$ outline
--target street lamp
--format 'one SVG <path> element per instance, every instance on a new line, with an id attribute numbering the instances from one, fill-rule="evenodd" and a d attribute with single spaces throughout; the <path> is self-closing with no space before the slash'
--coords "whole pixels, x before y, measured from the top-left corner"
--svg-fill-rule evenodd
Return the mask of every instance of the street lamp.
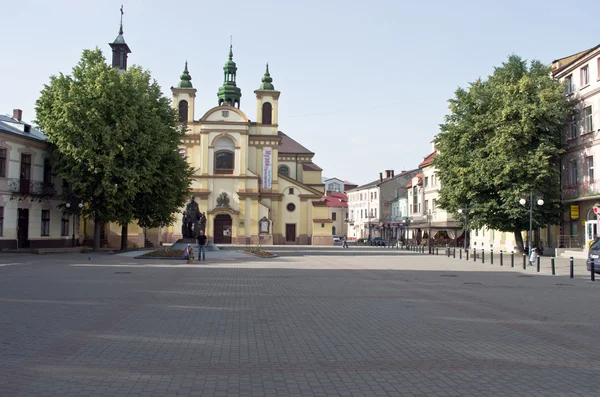
<path id="1" fill-rule="evenodd" d="M 75 218 L 76 214 L 74 210 L 73 213 L 73 223 L 72 242 L 72 247 L 76 246 L 75 245 Z M 83 207 L 84 206 L 83 203 L 80 203 L 79 202 L 78 207 L 80 211 Z M 69 209 L 71 208 L 71 204 L 70 203 L 66 203 L 66 208 Z"/>
<path id="2" fill-rule="evenodd" d="M 432 251 L 431 243 L 432 239 L 431 238 L 431 222 L 433 215 L 431 214 L 431 210 L 428 210 L 428 213 L 426 214 L 426 218 L 428 221 L 428 248 L 430 255 Z"/>
<path id="3" fill-rule="evenodd" d="M 529 225 L 528 240 L 527 244 L 528 248 L 528 254 L 530 254 L 531 248 L 532 238 L 531 240 L 532 228 L 532 221 L 533 199 L 533 191 L 530 191 L 530 207 L 529 211 L 530 215 L 529 220 Z M 520 198 L 519 203 L 524 206 L 525 206 L 527 201 L 525 198 Z M 537 201 L 537 205 L 541 207 L 544 203 L 544 199 L 538 199 Z"/>
<path id="4" fill-rule="evenodd" d="M 458 211 L 459 214 L 463 214 L 463 212 L 465 216 L 465 220 L 463 225 L 464 235 L 464 249 L 466 252 L 467 248 L 467 237 L 468 229 L 467 231 L 468 223 L 468 217 L 470 209 L 470 208 L 466 207 L 468 208 L 459 208 Z"/>

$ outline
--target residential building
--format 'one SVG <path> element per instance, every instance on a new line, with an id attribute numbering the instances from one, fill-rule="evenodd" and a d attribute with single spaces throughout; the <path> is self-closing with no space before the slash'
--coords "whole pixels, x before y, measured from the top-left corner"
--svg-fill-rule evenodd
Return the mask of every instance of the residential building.
<path id="1" fill-rule="evenodd" d="M 323 183 L 325 186 L 325 191 L 342 192 L 352 189 L 357 187 L 358 185 L 333 177 L 335 178 L 323 178 Z"/>
<path id="2" fill-rule="evenodd" d="M 392 201 L 399 195 L 403 195 L 406 190 L 406 183 L 412 179 L 420 170 L 416 169 L 408 171 L 403 171 L 396 176 L 394 170 L 385 170 L 385 178 L 383 173 L 379 173 L 379 179 L 357 187 L 346 192 L 348 196 L 349 223 L 348 234 L 349 239 L 381 237 L 387 240 L 392 240 L 397 233 L 397 229 L 402 226 L 400 221 L 395 222 L 392 217 Z"/>
<path id="3" fill-rule="evenodd" d="M 60 179 L 56 178 L 52 173 L 51 158 L 46 136 L 22 120 L 22 110 L 15 109 L 12 116 L 0 116 L 0 193 L 2 197 L 0 201 L 0 249 L 35 248 L 49 248 L 68 247 L 79 243 L 79 231 L 73 229 L 73 217 L 59 209 L 59 205 L 65 204 L 57 198 L 64 188 Z"/>
<path id="4" fill-rule="evenodd" d="M 334 236 L 347 236 L 348 215 L 348 203 L 346 194 L 341 192 L 327 191 L 324 200 L 326 201 L 329 212 L 329 217 L 332 221 L 331 226 L 331 234 Z"/>
<path id="5" fill-rule="evenodd" d="M 600 183 L 599 172 L 595 170 L 595 165 L 600 163 L 600 45 L 554 61 L 552 65 L 552 76 L 565 84 L 566 94 L 579 100 L 579 114 L 573 118 L 564 132 L 562 143 L 565 151 L 561 159 L 561 186 L 563 203 L 567 205 L 568 210 L 563 217 L 557 243 L 560 248 L 585 247 L 598 235 L 598 218 L 593 209 L 600 201 Z"/>
<path id="6" fill-rule="evenodd" d="M 401 240 L 405 241 L 406 237 L 406 229 L 408 218 L 408 198 L 407 200 L 408 191 L 406 187 L 402 190 L 400 189 L 396 189 L 395 194 L 395 198 L 390 201 L 391 209 L 391 238 L 395 240 Z"/>
<path id="7" fill-rule="evenodd" d="M 433 245 L 460 245 L 464 237 L 462 223 L 454 218 L 451 214 L 441 208 L 437 204 L 441 187 L 441 183 L 437 175 L 437 171 L 433 165 L 433 160 L 437 152 L 434 146 L 433 151 L 418 165 L 422 172 L 414 176 L 406 186 L 408 190 L 407 199 L 409 218 L 409 239 L 420 244 L 427 244 L 427 239 L 431 239 Z"/>

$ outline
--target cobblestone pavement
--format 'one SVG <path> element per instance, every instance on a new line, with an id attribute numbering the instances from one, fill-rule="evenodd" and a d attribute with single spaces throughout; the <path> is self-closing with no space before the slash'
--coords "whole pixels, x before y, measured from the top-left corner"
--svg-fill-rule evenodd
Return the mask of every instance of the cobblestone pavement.
<path id="1" fill-rule="evenodd" d="M 582 278 L 553 277 L 515 269 L 400 251 L 393 255 L 342 255 L 286 256 L 264 261 L 244 254 L 223 254 L 204 264 L 187 265 L 182 261 L 139 260 L 117 255 L 93 254 L 0 256 L 0 310 L 0 396 L 436 396 L 600 396 L 599 302 L 600 282 L 593 283 Z"/>

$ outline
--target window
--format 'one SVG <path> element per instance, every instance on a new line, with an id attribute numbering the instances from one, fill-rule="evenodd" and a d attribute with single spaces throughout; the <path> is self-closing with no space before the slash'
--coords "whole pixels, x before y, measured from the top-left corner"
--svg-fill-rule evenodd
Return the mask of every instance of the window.
<path id="1" fill-rule="evenodd" d="M 43 180 L 44 184 L 50 184 L 52 181 L 52 167 L 49 159 L 44 159 L 44 169 Z"/>
<path id="2" fill-rule="evenodd" d="M 360 219 L 363 219 L 363 209 L 361 209 L 360 212 Z"/>
<path id="3" fill-rule="evenodd" d="M 435 210 L 437 206 L 436 199 L 432 199 L 432 210 Z"/>
<path id="4" fill-rule="evenodd" d="M 592 113 L 592 108 L 593 107 L 589 106 L 584 109 L 584 116 L 585 132 L 593 132 Z"/>
<path id="5" fill-rule="evenodd" d="M 424 212 L 427 213 L 429 212 L 429 202 L 430 201 L 426 200 L 424 202 Z"/>
<path id="6" fill-rule="evenodd" d="M 294 188 L 289 188 L 289 195 L 294 195 Z"/>
<path id="7" fill-rule="evenodd" d="M 416 212 L 417 208 L 418 197 L 417 194 L 417 186 L 414 186 L 413 189 L 412 194 L 414 211 Z"/>
<path id="8" fill-rule="evenodd" d="M 333 221 L 338 220 L 336 218 L 337 214 L 335 212 L 333 213 L 332 214 L 332 219 Z"/>
<path id="9" fill-rule="evenodd" d="M 4 207 L 0 207 L 0 236 L 3 236 L 3 230 L 4 212 Z"/>
<path id="10" fill-rule="evenodd" d="M 188 121 L 188 103 L 186 100 L 182 100 L 179 102 L 178 113 L 178 121 L 184 123 Z"/>
<path id="11" fill-rule="evenodd" d="M 374 216 L 373 214 L 374 218 L 377 218 L 377 209 L 374 209 Z"/>
<path id="12" fill-rule="evenodd" d="M 424 182 L 424 186 L 427 187 L 428 187 L 429 177 L 425 177 Z"/>
<path id="13" fill-rule="evenodd" d="M 572 76 L 571 74 L 570 76 L 566 77 L 565 82 L 566 80 L 566 88 L 567 94 L 569 94 L 573 93 Z"/>
<path id="14" fill-rule="evenodd" d="M 336 236 L 336 227 L 334 226 L 332 226 L 332 235 Z"/>
<path id="15" fill-rule="evenodd" d="M 570 184 L 574 185 L 577 184 L 578 177 L 577 172 L 577 161 L 571 161 L 570 164 Z"/>
<path id="16" fill-rule="evenodd" d="M 374 192 L 374 198 L 376 201 L 377 197 L 377 192 Z"/>
<path id="17" fill-rule="evenodd" d="M 588 66 L 584 66 L 586 67 L 581 68 L 581 87 L 583 87 L 589 84 L 589 70 Z"/>
<path id="18" fill-rule="evenodd" d="M 282 175 L 290 177 L 289 176 L 289 167 L 284 165 L 282 165 L 278 167 L 278 173 Z"/>
<path id="19" fill-rule="evenodd" d="M 294 211 L 296 207 L 295 204 L 291 203 L 287 204 L 287 207 L 286 207 L 289 212 L 293 212 Z"/>
<path id="20" fill-rule="evenodd" d="M 594 169 L 593 156 L 588 156 L 586 159 L 588 167 L 588 182 L 590 182 L 590 183 L 594 181 Z"/>
<path id="21" fill-rule="evenodd" d="M 329 190 L 336 192 L 340 192 L 341 190 L 340 184 L 334 182 L 329 185 Z"/>
<path id="22" fill-rule="evenodd" d="M 271 103 L 267 102 L 265 102 L 262 107 L 262 124 L 267 125 L 271 125 L 272 123 L 272 107 Z"/>
<path id="23" fill-rule="evenodd" d="M 0 148 L 0 177 L 6 177 L 6 167 L 7 153 L 7 149 L 5 148 Z"/>
<path id="24" fill-rule="evenodd" d="M 577 130 L 577 123 L 576 118 L 577 117 L 573 116 L 569 125 L 570 131 L 569 135 L 570 139 L 574 139 L 577 138 L 578 131 Z"/>
<path id="25" fill-rule="evenodd" d="M 50 211 L 48 210 L 42 210 L 41 217 L 41 236 L 49 236 L 50 234 Z"/>
<path id="26" fill-rule="evenodd" d="M 69 216 L 65 214 L 63 214 L 61 218 L 61 236 L 68 236 L 69 234 Z"/>
<path id="27" fill-rule="evenodd" d="M 233 174 L 234 162 L 234 153 L 229 151 L 220 151 L 215 154 L 215 174 Z"/>

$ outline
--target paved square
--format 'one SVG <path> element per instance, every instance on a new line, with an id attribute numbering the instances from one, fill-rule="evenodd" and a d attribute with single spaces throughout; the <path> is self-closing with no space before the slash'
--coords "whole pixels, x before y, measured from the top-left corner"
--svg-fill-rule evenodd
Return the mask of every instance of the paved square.
<path id="1" fill-rule="evenodd" d="M 0 255 L 0 396 L 389 396 L 600 396 L 600 282 L 545 275 L 514 269 L 410 252 L 352 248 L 348 250 L 280 250 L 281 257 L 265 261 L 229 250 L 211 254 L 206 264 L 185 265 L 184 261 L 138 260 L 126 255 L 84 254 L 38 256 Z"/>

